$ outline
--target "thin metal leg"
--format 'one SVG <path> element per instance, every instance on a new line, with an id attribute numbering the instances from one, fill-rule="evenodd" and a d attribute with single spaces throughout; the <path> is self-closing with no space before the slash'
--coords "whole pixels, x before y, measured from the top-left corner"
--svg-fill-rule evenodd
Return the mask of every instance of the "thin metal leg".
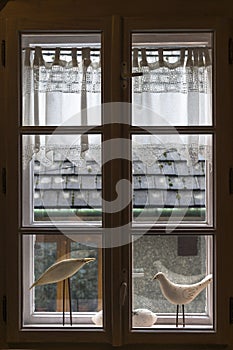
<path id="1" fill-rule="evenodd" d="M 68 292 L 69 296 L 68 294 L 69 302 L 70 318 L 70 324 L 72 327 L 72 304 L 71 289 L 70 278 L 68 278 Z"/>
<path id="2" fill-rule="evenodd" d="M 65 280 L 63 280 L 63 327 L 65 324 Z"/>
<path id="3" fill-rule="evenodd" d="M 182 308 L 183 320 L 183 327 L 185 327 L 185 317 L 184 308 L 184 304 L 182 304 Z"/>
<path id="4" fill-rule="evenodd" d="M 178 327 L 178 316 L 179 310 L 179 306 L 177 303 L 176 316 L 176 327 Z"/>

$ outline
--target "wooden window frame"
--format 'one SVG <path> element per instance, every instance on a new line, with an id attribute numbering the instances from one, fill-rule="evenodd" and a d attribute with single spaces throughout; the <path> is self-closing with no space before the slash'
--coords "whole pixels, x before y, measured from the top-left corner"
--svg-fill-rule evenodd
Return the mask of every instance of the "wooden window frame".
<path id="1" fill-rule="evenodd" d="M 225 66 L 228 52 L 227 43 L 229 34 L 232 30 L 232 24 L 217 19 L 211 20 L 203 19 L 201 24 L 196 25 L 195 19 L 188 18 L 179 22 L 178 16 L 174 19 L 159 20 L 155 23 L 155 18 L 128 18 L 124 23 L 126 32 L 124 42 L 129 42 L 129 34 L 131 30 L 170 30 L 174 29 L 184 30 L 188 28 L 195 30 L 211 29 L 215 32 L 216 54 L 214 66 L 216 70 L 214 87 L 215 93 L 215 113 L 214 126 L 219 133 L 218 146 L 214 145 L 215 151 L 215 171 L 214 184 L 218 201 L 214 198 L 214 212 L 216 217 L 213 221 L 213 228 L 204 230 L 208 234 L 214 234 L 214 253 L 218 255 L 224 250 L 227 256 L 222 256 L 213 263 L 216 268 L 216 275 L 219 280 L 215 287 L 214 297 L 216 302 L 217 325 L 215 331 L 204 333 L 197 331 L 193 333 L 184 331 L 175 332 L 143 330 L 135 331 L 130 328 L 131 307 L 129 298 L 122 306 L 119 290 L 125 270 L 129 291 L 132 287 L 130 278 L 132 257 L 131 246 L 129 245 L 123 247 L 106 250 L 103 261 L 105 267 L 103 296 L 106 315 L 104 322 L 104 330 L 95 330 L 67 332 L 65 330 L 40 332 L 23 330 L 19 325 L 21 310 L 21 294 L 20 279 L 22 275 L 22 266 L 18 267 L 21 260 L 19 248 L 22 244 L 22 236 L 38 232 L 36 227 L 33 231 L 19 226 L 21 215 L 18 211 L 19 196 L 18 191 L 19 181 L 10 175 L 8 182 L 6 206 L 8 212 L 12 211 L 15 215 L 11 222 L 7 222 L 6 234 L 7 240 L 7 251 L 11 253 L 6 259 L 8 279 L 6 288 L 8 301 L 7 309 L 8 319 L 6 343 L 13 344 L 25 344 L 45 342 L 55 344 L 59 342 L 68 343 L 78 342 L 87 343 L 101 343 L 101 348 L 108 348 L 108 343 L 119 346 L 123 344 L 137 344 L 137 346 L 159 344 L 163 346 L 175 344 L 177 346 L 190 344 L 194 345 L 203 344 L 210 346 L 222 348 L 227 344 L 232 344 L 232 335 L 226 315 L 229 305 L 229 291 L 226 287 L 228 282 L 227 278 L 221 275 L 229 260 L 232 238 L 228 237 L 231 223 L 231 213 L 230 208 L 232 201 L 229 197 L 225 184 L 222 190 L 219 184 L 221 172 L 223 180 L 228 183 L 228 175 L 226 171 L 229 167 L 232 160 L 223 153 L 225 145 L 232 146 L 231 131 L 227 130 L 219 121 L 221 115 L 226 115 L 226 121 L 231 125 L 230 111 L 232 106 L 228 95 L 226 104 L 222 93 L 216 89 L 216 85 L 222 86 L 221 79 L 225 80 L 226 86 L 230 88 L 231 81 L 229 75 L 232 69 Z M 16 79 L 18 75 L 18 63 L 15 59 L 15 54 L 18 49 L 18 30 L 43 30 L 48 23 L 41 17 L 26 21 L 21 18 L 9 21 L 6 38 L 11 43 L 7 49 L 8 65 L 12 67 L 3 72 L 8 79 L 6 89 L 8 100 L 19 101 L 18 86 Z M 9 103 L 5 112 L 12 128 L 7 134 L 12 148 L 8 149 L 6 155 L 9 174 L 17 174 L 19 163 L 10 161 L 12 153 L 14 158 L 18 153 L 19 141 L 18 137 L 19 107 Z M 119 16 L 115 16 L 113 22 L 114 31 L 111 35 L 112 20 L 108 20 L 105 27 L 108 32 L 105 38 L 105 42 L 116 41 L 111 45 L 107 44 L 107 48 L 112 50 L 113 62 L 118 64 L 120 60 L 118 56 L 121 38 Z M 56 15 L 50 26 L 51 31 L 56 30 L 60 22 L 59 30 L 88 30 L 102 26 L 93 24 L 92 20 L 82 18 L 77 25 L 77 19 L 73 17 L 69 24 L 64 23 L 64 19 Z M 127 89 L 122 92 L 118 89 L 108 90 L 105 86 L 105 102 L 122 100 L 128 101 Z M 120 65 L 116 65 L 117 69 L 107 68 L 104 73 L 106 79 L 111 77 L 112 84 L 119 87 Z M 111 218 L 107 215 L 104 223 L 114 225 L 119 217 Z M 110 173 L 115 180 L 114 170 L 120 173 L 116 166 L 111 169 Z M 224 219 L 221 217 L 222 213 L 221 203 L 225 203 Z M 111 130 L 111 137 L 115 137 L 120 130 Z M 225 241 L 221 236 L 226 230 Z M 21 128 L 20 133 L 30 131 Z M 108 195 L 103 194 L 112 199 L 113 194 Z M 5 131 L 10 130 L 5 124 Z M 107 173 L 107 165 L 103 173 Z M 200 232 L 197 227 L 194 232 Z M 106 284 L 110 280 L 110 287 Z M 220 61 L 215 61 L 217 56 Z M 219 58 L 223 52 L 223 58 Z M 126 47 L 124 52 L 128 52 Z M 225 312 L 221 313 L 222 308 Z"/>

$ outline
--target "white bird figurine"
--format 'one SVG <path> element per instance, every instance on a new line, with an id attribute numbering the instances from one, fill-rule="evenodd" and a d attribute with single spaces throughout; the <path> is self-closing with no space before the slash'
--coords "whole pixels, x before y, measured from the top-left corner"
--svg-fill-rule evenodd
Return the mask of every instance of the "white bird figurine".
<path id="1" fill-rule="evenodd" d="M 184 305 L 189 303 L 194 300 L 199 293 L 212 281 L 212 274 L 208 275 L 199 282 L 192 284 L 180 284 L 174 283 L 167 278 L 164 273 L 159 272 L 152 278 L 159 281 L 161 290 L 165 298 L 171 303 L 177 305 L 176 318 L 176 327 L 178 327 L 178 321 L 179 305 L 182 305 L 183 321 L 183 327 L 185 327 Z"/>
<path id="2" fill-rule="evenodd" d="M 72 326 L 72 317 L 71 300 L 71 296 L 70 277 L 71 277 L 86 264 L 95 260 L 95 258 L 71 258 L 69 259 L 65 259 L 57 262 L 50 266 L 32 285 L 30 289 L 36 286 L 54 283 L 58 282 L 63 281 L 63 326 L 65 323 L 65 310 L 64 312 L 65 306 L 65 285 L 68 280 L 68 294 L 70 313 L 70 323 Z"/>

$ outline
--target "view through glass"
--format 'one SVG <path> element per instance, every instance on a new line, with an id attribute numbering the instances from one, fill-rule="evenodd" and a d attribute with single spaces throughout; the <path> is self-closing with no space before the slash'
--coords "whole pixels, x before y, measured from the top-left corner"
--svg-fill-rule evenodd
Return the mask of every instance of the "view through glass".
<path id="1" fill-rule="evenodd" d="M 213 50 L 211 32 L 177 32 L 136 32 L 132 34 L 132 73 L 138 73 L 132 80 L 132 103 L 138 107 L 132 110 L 132 171 L 133 203 L 132 208 L 133 226 L 146 234 L 134 240 L 132 251 L 132 328 L 164 328 L 173 329 L 178 327 L 195 328 L 213 328 L 213 238 L 212 234 L 205 234 L 205 228 L 213 227 L 213 152 L 214 136 L 212 108 Z M 142 114 L 143 108 L 147 108 L 147 113 Z M 187 232 L 178 231 L 185 227 Z M 137 238 L 137 230 L 132 236 Z"/>

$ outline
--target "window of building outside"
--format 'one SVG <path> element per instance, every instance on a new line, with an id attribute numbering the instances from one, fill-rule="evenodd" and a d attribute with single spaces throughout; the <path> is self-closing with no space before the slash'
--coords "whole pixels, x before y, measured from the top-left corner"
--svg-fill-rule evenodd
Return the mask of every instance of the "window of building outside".
<path id="1" fill-rule="evenodd" d="M 127 221 L 131 223 L 124 232 L 127 243 L 132 242 L 131 289 L 127 293 L 131 307 L 131 327 L 135 330 L 146 329 L 155 330 L 167 329 L 176 330 L 176 306 L 163 295 L 159 282 L 152 278 L 160 271 L 171 281 L 180 284 L 195 284 L 214 271 L 213 260 L 214 256 L 213 205 L 213 148 L 215 133 L 213 125 L 213 33 L 209 31 L 191 31 L 155 32 L 148 33 L 136 32 L 131 34 L 131 71 L 133 75 L 129 103 L 103 104 L 103 54 L 101 33 L 21 33 L 21 81 L 22 103 L 21 154 L 22 185 L 22 228 L 29 229 L 22 237 L 23 272 L 22 277 L 23 300 L 22 305 L 22 328 L 63 328 L 65 309 L 65 327 L 71 327 L 70 314 L 72 310 L 72 322 L 76 327 L 103 328 L 103 272 L 106 267 L 103 263 L 105 216 L 108 211 L 109 202 L 102 199 L 109 183 L 109 173 L 101 173 L 107 159 L 109 133 L 105 127 L 111 109 L 113 117 L 112 122 L 117 123 L 117 113 L 121 112 L 122 135 L 118 134 L 123 140 L 119 153 L 114 151 L 111 156 L 130 160 L 131 169 L 125 169 L 127 184 L 123 181 L 118 188 L 121 200 L 116 204 L 117 211 L 122 210 L 126 200 L 129 205 Z M 185 306 L 185 330 L 213 330 L 215 326 L 213 279 L 193 301 Z M 79 261 L 85 258 L 94 258 L 70 275 L 68 266 L 59 276 L 59 268 L 55 279 L 49 275 L 59 262 Z M 143 321 L 143 311 L 150 322 Z M 179 327 L 184 325 L 179 313 Z M 64 282 L 67 278 L 70 282 L 70 288 Z"/>

